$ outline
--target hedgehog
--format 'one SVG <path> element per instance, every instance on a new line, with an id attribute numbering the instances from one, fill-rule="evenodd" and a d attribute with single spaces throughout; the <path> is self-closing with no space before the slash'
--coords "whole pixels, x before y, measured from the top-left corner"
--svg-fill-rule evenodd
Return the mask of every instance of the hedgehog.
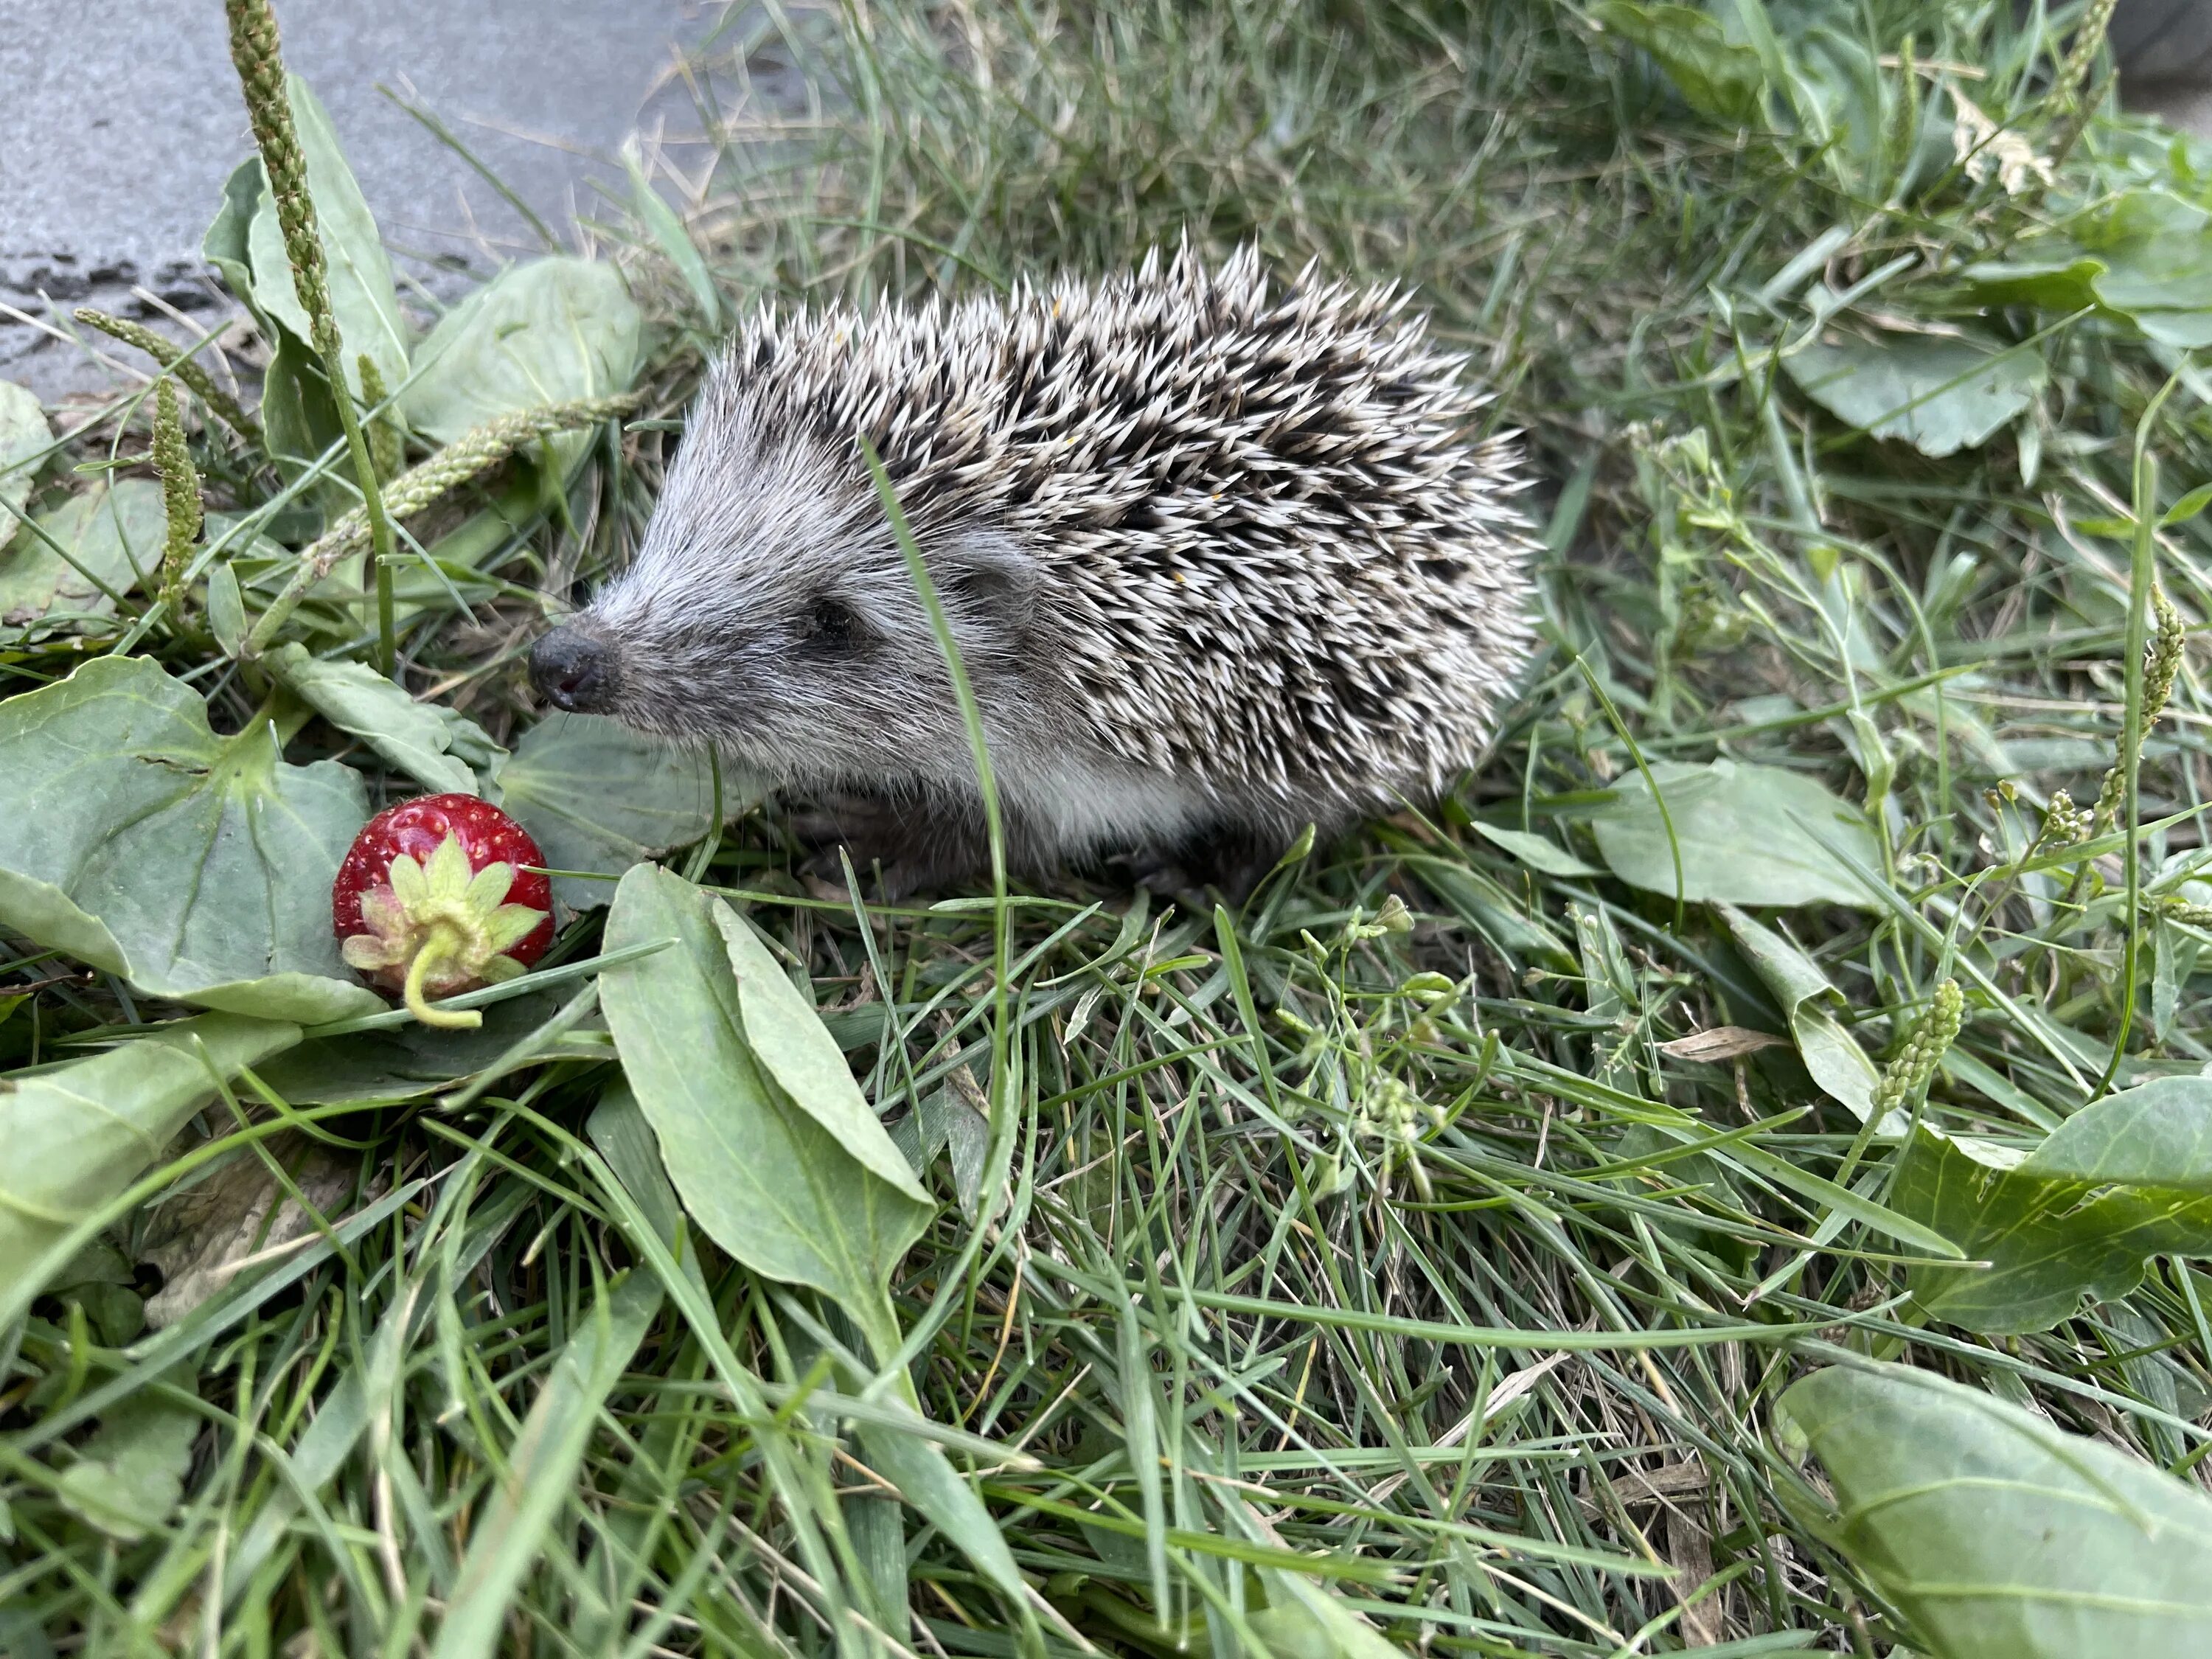
<path id="1" fill-rule="evenodd" d="M 589 605 L 534 645 L 530 677 L 551 704 L 704 746 L 799 804 L 792 820 L 831 873 L 838 845 L 891 896 L 945 888 L 988 868 L 988 842 L 975 759 L 943 648 L 860 441 L 873 446 L 919 551 L 979 708 L 1010 866 L 1026 876 L 1121 864 L 1146 884 L 1241 892 L 1310 830 L 1329 837 L 1367 817 L 1435 799 L 1481 758 L 1531 651 L 1530 526 L 1514 499 L 1524 484 L 1513 434 L 1481 437 L 1465 357 L 1437 346 L 1404 292 L 1302 275 L 1278 283 L 1250 246 L 1214 266 L 1185 246 L 1094 283 L 1067 276 L 986 298 L 757 313 L 708 372 L 636 557 Z"/>

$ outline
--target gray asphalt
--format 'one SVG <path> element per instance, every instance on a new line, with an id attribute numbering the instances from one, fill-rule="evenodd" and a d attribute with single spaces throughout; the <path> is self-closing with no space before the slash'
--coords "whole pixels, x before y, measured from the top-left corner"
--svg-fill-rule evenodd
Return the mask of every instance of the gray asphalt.
<path id="1" fill-rule="evenodd" d="M 541 245 L 520 216 L 462 159 L 379 90 L 380 84 L 432 111 L 546 222 L 565 232 L 579 204 L 589 210 L 591 177 L 620 179 L 615 152 L 634 130 L 695 131 L 688 92 L 670 73 L 680 45 L 698 41 L 722 15 L 720 0 L 275 0 L 288 64 L 309 82 L 326 106 L 389 243 L 435 284 L 441 264 L 485 269 Z M 0 301 L 38 316 L 88 302 L 168 325 L 130 291 L 139 284 L 197 319 L 218 316 L 222 298 L 205 276 L 198 249 L 228 173 L 252 149 L 246 116 L 230 64 L 221 0 L 0 0 Z M 103 383 L 104 374 L 80 353 L 0 314 L 0 376 L 27 382 L 48 399 Z"/>

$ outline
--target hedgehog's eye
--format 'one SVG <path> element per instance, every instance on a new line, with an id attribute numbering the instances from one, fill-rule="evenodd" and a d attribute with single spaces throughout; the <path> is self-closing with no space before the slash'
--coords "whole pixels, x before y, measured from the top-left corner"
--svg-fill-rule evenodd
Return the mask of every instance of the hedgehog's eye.
<path id="1" fill-rule="evenodd" d="M 849 607 L 834 598 L 823 597 L 816 601 L 807 620 L 807 643 L 817 650 L 833 654 L 848 654 L 856 649 L 861 641 L 861 627 L 856 616 Z"/>

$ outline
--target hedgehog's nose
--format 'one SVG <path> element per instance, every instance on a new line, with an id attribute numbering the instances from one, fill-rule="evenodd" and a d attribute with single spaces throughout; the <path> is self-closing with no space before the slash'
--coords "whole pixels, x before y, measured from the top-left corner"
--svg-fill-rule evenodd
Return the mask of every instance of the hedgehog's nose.
<path id="1" fill-rule="evenodd" d="M 614 684 L 614 653 L 605 643 L 573 628 L 562 628 L 540 637 L 532 651 L 529 665 L 530 680 L 541 693 L 562 710 L 583 713 L 597 712 L 606 707 Z"/>

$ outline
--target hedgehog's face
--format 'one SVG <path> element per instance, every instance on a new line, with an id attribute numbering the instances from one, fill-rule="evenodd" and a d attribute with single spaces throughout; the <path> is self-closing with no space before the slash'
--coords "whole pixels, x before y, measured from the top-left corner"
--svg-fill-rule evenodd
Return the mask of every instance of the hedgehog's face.
<path id="1" fill-rule="evenodd" d="M 933 629 L 878 500 L 821 447 L 706 431 L 696 415 L 635 562 L 580 615 L 538 643 L 530 666 L 537 686 L 561 708 L 610 714 L 644 731 L 717 745 L 735 762 L 774 781 L 824 785 L 938 781 L 951 765 L 965 777 L 969 743 Z M 1022 648 L 1035 577 L 1035 562 L 1003 535 L 957 529 L 926 538 L 927 563 L 978 690 L 1005 695 L 1028 653 Z"/>

